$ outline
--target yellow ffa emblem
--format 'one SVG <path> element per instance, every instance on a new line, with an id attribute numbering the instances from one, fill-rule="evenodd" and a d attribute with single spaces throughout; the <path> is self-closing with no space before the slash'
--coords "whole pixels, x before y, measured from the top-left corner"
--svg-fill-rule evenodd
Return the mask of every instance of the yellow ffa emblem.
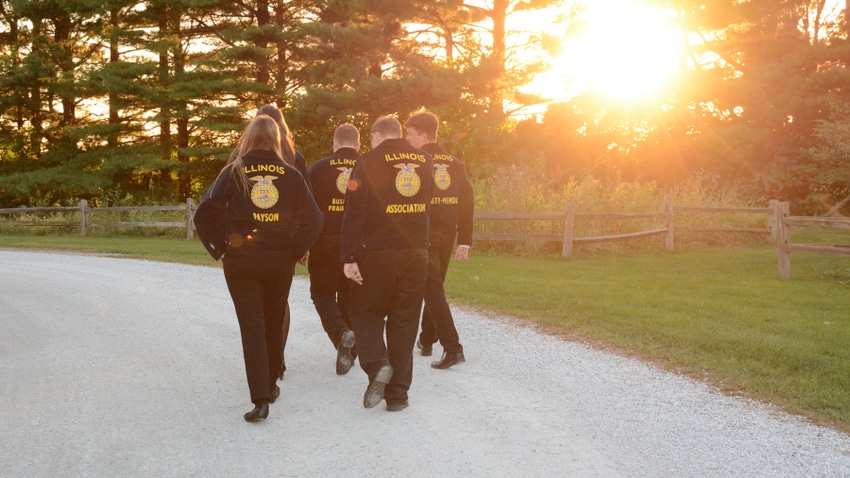
<path id="1" fill-rule="evenodd" d="M 439 164 L 435 163 L 434 166 L 436 170 L 434 178 L 437 187 L 441 190 L 446 191 L 450 186 L 451 182 L 451 178 L 447 168 L 447 164 Z"/>
<path id="2" fill-rule="evenodd" d="M 398 191 L 403 197 L 412 197 L 419 192 L 421 184 L 421 180 L 415 170 L 420 165 L 413 163 L 407 163 L 403 164 L 398 164 L 394 166 L 400 170 L 396 177 L 395 184 Z"/>
<path id="3" fill-rule="evenodd" d="M 336 180 L 336 186 L 341 194 L 345 194 L 347 189 L 351 173 L 353 168 L 339 167 L 337 169 L 341 171 Z"/>
<path id="4" fill-rule="evenodd" d="M 256 184 L 252 187 L 251 194 L 251 199 L 254 205 L 261 209 L 268 209 L 272 207 L 278 202 L 279 196 L 279 192 L 272 182 L 277 176 L 270 176 L 256 176 L 249 178 L 252 181 L 256 181 Z"/>

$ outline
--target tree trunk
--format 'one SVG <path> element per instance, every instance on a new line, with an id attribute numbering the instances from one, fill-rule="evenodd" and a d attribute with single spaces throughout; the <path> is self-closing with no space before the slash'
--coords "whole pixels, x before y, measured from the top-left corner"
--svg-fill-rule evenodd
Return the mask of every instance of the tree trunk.
<path id="1" fill-rule="evenodd" d="M 191 176 L 188 166 L 189 158 L 182 150 L 189 147 L 189 114 L 187 102 L 179 99 L 175 106 L 175 112 L 177 131 L 177 160 L 187 166 L 178 171 L 178 199 L 185 201 L 191 194 L 190 188 Z M 183 48 L 183 34 L 180 24 L 180 19 L 176 19 L 174 26 L 174 36 L 176 39 L 176 43 L 173 48 L 174 68 L 174 76 L 180 78 L 185 72 L 186 55 Z"/>
<path id="2" fill-rule="evenodd" d="M 17 44 L 18 40 L 19 27 L 18 24 L 18 18 L 10 18 L 10 42 L 12 54 L 12 61 L 14 66 L 16 67 L 20 64 L 19 49 Z M 22 130 L 24 126 L 23 104 L 18 103 L 15 109 L 16 123 L 18 131 Z"/>
<path id="3" fill-rule="evenodd" d="M 835 214 L 850 201 L 850 195 L 848 195 L 831 208 L 825 215 L 826 218 Z"/>
<path id="4" fill-rule="evenodd" d="M 498 121 L 503 120 L 505 115 L 503 103 L 504 95 L 502 88 L 498 86 L 505 73 L 506 51 L 506 22 L 511 0 L 493 0 L 492 7 L 488 9 L 477 6 L 466 6 L 483 14 L 492 21 L 493 27 L 491 32 L 492 38 L 492 51 L 488 60 L 495 69 L 491 82 L 492 86 L 488 95 L 490 100 L 488 114 Z"/>
<path id="5" fill-rule="evenodd" d="M 119 41 L 116 32 L 119 27 L 118 11 L 117 8 L 110 11 L 110 24 L 111 28 L 109 40 L 109 50 L 110 54 L 109 59 L 110 64 L 115 64 L 120 61 L 119 46 Z M 109 125 L 116 125 L 120 123 L 120 118 L 116 105 L 118 98 L 114 91 L 110 91 L 108 99 L 109 105 Z M 118 147 L 118 136 L 116 132 L 110 132 L 107 142 L 110 147 Z"/>
<path id="6" fill-rule="evenodd" d="M 444 30 L 445 51 L 446 59 L 449 64 L 453 64 L 454 52 L 454 41 L 452 33 L 448 27 L 444 27 L 443 32 Z"/>
<path id="7" fill-rule="evenodd" d="M 269 4 L 268 0 L 260 0 L 257 4 L 257 11 L 256 15 L 258 28 L 262 28 L 270 25 L 271 15 L 269 9 Z M 263 85 L 268 85 L 270 78 L 269 56 L 266 54 L 265 61 L 261 61 L 257 64 L 256 83 Z M 268 39 L 265 34 L 257 37 L 255 41 L 255 46 L 259 49 L 266 49 L 268 46 Z M 258 107 L 272 100 L 267 93 L 262 93 L 258 99 Z"/>
<path id="8" fill-rule="evenodd" d="M 171 113 L 168 100 L 164 94 L 160 100 L 160 129 L 159 140 L 162 159 L 167 160 L 171 159 Z M 168 49 L 164 48 L 159 53 L 159 66 L 158 77 L 160 89 L 166 90 L 169 84 L 169 72 L 170 66 Z M 168 7 L 166 3 L 159 1 L 157 7 L 160 9 L 158 17 L 158 26 L 160 39 L 169 36 L 168 23 Z"/>
<path id="9" fill-rule="evenodd" d="M 33 133 L 30 137 L 30 143 L 35 156 L 37 157 L 41 156 L 42 146 L 42 140 L 44 132 L 42 110 L 42 82 L 40 77 L 36 77 L 30 87 L 30 99 L 29 106 L 31 113 L 30 123 L 33 129 Z M 43 25 L 41 19 L 32 19 L 33 27 L 32 26 L 33 46 L 43 40 L 41 38 L 43 29 Z M 37 56 L 39 64 L 44 63 L 41 53 L 35 50 L 31 54 Z"/>
<path id="10" fill-rule="evenodd" d="M 493 23 L 493 58 L 499 66 L 501 71 L 504 71 L 504 67 L 506 59 L 506 23 L 507 11 L 509 4 L 508 0 L 494 0 L 490 16 Z"/>
<path id="11" fill-rule="evenodd" d="M 72 81 L 65 78 L 73 78 L 74 72 L 74 62 L 73 53 L 67 45 L 70 38 L 72 28 L 71 19 L 68 14 L 63 13 L 54 19 L 54 42 L 60 46 L 60 58 L 58 58 L 58 64 L 60 75 L 65 76 L 59 81 Z M 73 92 L 70 96 L 67 94 L 60 94 L 63 110 L 60 124 L 64 126 L 73 125 L 75 122 L 75 112 L 76 98 L 73 98 Z"/>
<path id="12" fill-rule="evenodd" d="M 285 108 L 287 104 L 288 76 L 287 73 L 289 56 L 288 58 L 287 42 L 279 39 L 276 43 L 276 53 L 277 59 L 275 73 L 275 84 L 273 90 L 273 99 L 270 101 L 275 104 L 280 108 Z M 279 1 L 275 2 L 274 15 L 275 24 L 282 32 L 285 22 L 285 6 L 284 2 Z"/>

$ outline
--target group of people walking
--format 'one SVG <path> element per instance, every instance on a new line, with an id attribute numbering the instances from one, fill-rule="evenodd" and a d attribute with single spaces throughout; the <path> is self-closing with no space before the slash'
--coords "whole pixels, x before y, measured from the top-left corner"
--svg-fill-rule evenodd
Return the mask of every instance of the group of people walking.
<path id="1" fill-rule="evenodd" d="M 212 257 L 223 262 L 224 274 L 239 322 L 248 386 L 254 408 L 243 416 L 250 423 L 268 418 L 269 406 L 281 396 L 277 383 L 285 369 L 284 350 L 289 328 L 288 299 L 296 263 L 306 264 L 310 275 L 310 294 L 325 331 L 336 349 L 336 374 L 345 375 L 357 359 L 369 379 L 362 404 L 369 409 L 385 400 L 388 412 L 407 409 L 413 369 L 413 350 L 417 345 L 423 357 L 430 355 L 438 339 L 445 353 L 430 366 L 443 370 L 466 361 L 445 295 L 443 284 L 457 237 L 456 260 L 467 260 L 472 237 L 473 193 L 462 163 L 437 144 L 438 118 L 430 112 L 416 112 L 405 121 L 406 139 L 402 134 L 402 125 L 395 117 L 381 117 L 370 126 L 370 150 L 360 155 L 360 134 L 350 123 L 337 127 L 333 137 L 333 154 L 314 163 L 308 171 L 303 156 L 295 149 L 293 139 L 278 107 L 265 104 L 244 131 L 232 155 L 197 208 L 194 219 L 200 239 Z M 421 316 L 422 332 L 417 339 Z"/>

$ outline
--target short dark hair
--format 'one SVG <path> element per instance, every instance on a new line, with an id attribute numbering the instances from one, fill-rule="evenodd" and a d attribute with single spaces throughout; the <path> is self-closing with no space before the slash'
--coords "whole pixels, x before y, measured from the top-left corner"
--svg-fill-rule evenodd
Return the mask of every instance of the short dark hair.
<path id="1" fill-rule="evenodd" d="M 439 125 L 439 119 L 435 114 L 428 111 L 423 111 L 411 115 L 407 120 L 404 125 L 407 128 L 413 128 L 420 132 L 425 133 L 427 137 L 430 141 L 435 142 L 437 138 L 437 133 Z"/>
<path id="2" fill-rule="evenodd" d="M 384 116 L 377 119 L 371 127 L 371 133 L 375 134 L 375 133 L 379 134 L 385 138 L 400 138 L 402 134 L 402 128 L 400 123 L 396 118 L 389 116 Z"/>

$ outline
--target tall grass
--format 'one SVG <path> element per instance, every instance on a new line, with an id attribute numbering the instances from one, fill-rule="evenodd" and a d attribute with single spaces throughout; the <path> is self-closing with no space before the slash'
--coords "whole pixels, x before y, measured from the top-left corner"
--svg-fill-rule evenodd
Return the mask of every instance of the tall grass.
<path id="1" fill-rule="evenodd" d="M 576 213 L 643 213 L 664 211 L 664 196 L 670 195 L 675 206 L 716 207 L 767 207 L 767 202 L 739 196 L 722 188 L 720 184 L 705 176 L 697 175 L 669 190 L 662 189 L 653 182 L 602 181 L 589 175 L 569 178 L 549 177 L 546 171 L 530 165 L 522 168 L 514 166 L 500 168 L 488 177 L 475 181 L 476 211 L 501 212 L 555 212 L 566 211 L 568 202 L 575 204 Z M 574 227 L 574 237 L 589 237 L 622 234 L 664 227 L 663 219 L 630 219 L 614 221 L 591 220 L 577 217 Z M 692 214 L 677 213 L 675 226 L 716 226 L 746 228 L 766 228 L 768 218 L 763 214 Z M 690 249 L 708 246 L 739 246 L 750 243 L 764 243 L 764 238 L 748 233 L 723 232 L 719 233 L 677 234 L 676 247 Z M 515 220 L 511 221 L 479 221 L 476 227 L 477 232 L 500 233 L 520 232 L 536 234 L 564 232 L 564 220 Z M 575 247 L 573 253 L 577 255 L 599 255 L 647 252 L 660 249 L 664 238 L 651 237 L 631 240 L 582 245 Z M 515 243 L 486 241 L 477 248 L 486 253 L 518 255 L 528 257 L 559 253 L 561 248 L 561 243 L 534 241 Z"/>

